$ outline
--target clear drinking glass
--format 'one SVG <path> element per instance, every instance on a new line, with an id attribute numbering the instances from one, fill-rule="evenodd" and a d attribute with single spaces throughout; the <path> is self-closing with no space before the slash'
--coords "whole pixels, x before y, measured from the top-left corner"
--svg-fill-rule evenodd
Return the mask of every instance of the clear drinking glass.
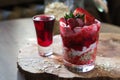
<path id="1" fill-rule="evenodd" d="M 38 50 L 40 55 L 45 57 L 50 55 L 53 54 L 52 48 L 51 45 L 52 47 L 53 37 L 53 30 L 54 26 L 55 18 L 53 15 L 49 15 L 41 14 L 42 15 L 37 15 L 33 17 L 33 20 L 36 32 L 37 39 L 38 45 Z"/>
<path id="2" fill-rule="evenodd" d="M 86 72 L 90 71 L 94 68 L 95 64 L 95 62 L 97 47 L 98 42 L 100 27 L 100 23 L 99 21 L 95 19 L 95 22 L 93 24 L 89 25 L 85 25 L 82 27 L 76 27 L 75 26 L 74 31 L 65 25 L 68 25 L 60 21 L 60 33 L 62 38 L 63 46 L 63 55 L 64 53 L 63 57 L 65 66 L 69 69 L 76 72 Z"/>

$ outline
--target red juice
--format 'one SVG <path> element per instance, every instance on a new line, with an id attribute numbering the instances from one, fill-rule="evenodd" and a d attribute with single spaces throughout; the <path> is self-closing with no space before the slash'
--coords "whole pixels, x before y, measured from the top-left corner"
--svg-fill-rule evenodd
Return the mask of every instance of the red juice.
<path id="1" fill-rule="evenodd" d="M 37 39 L 39 45 L 45 47 L 49 46 L 52 42 L 53 29 L 54 25 L 55 17 L 54 16 L 46 15 L 36 15 L 38 16 L 34 16 L 33 19 L 36 31 Z"/>

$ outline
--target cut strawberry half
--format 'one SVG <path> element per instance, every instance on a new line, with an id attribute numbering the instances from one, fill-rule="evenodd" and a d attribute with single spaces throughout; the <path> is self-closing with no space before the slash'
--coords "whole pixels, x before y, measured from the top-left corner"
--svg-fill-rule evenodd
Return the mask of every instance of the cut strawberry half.
<path id="1" fill-rule="evenodd" d="M 77 26 L 82 27 L 84 26 L 84 23 L 82 19 L 78 18 L 75 20 L 77 21 L 79 25 Z"/>
<path id="2" fill-rule="evenodd" d="M 67 24 L 67 22 L 65 18 L 60 18 L 59 22 L 63 22 L 59 24 L 61 25 L 59 26 L 66 26 Z"/>
<path id="3" fill-rule="evenodd" d="M 85 10 L 81 8 L 76 8 L 73 14 L 75 15 L 80 14 L 81 15 L 85 15 L 84 21 L 86 25 L 88 25 L 93 24 L 95 19 L 90 13 Z"/>
<path id="4" fill-rule="evenodd" d="M 67 23 L 71 28 L 72 29 L 79 25 L 79 24 L 76 20 L 75 18 L 69 18 L 68 20 L 67 18 Z"/>
<path id="5" fill-rule="evenodd" d="M 64 34 L 68 36 L 69 35 L 73 34 L 73 30 L 72 32 L 70 25 L 68 24 L 66 19 L 64 18 L 60 18 L 59 22 L 61 33 L 62 34 Z M 71 23 L 71 25 L 72 25 L 72 24 Z M 69 26 L 68 27 L 68 25 L 69 25 Z"/>

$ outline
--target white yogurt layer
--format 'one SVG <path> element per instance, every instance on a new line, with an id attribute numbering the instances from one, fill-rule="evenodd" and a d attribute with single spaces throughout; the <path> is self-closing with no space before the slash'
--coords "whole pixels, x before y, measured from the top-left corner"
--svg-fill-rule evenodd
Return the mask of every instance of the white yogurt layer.
<path id="1" fill-rule="evenodd" d="M 92 44 L 87 48 L 85 45 L 82 49 L 82 51 L 71 49 L 73 48 L 69 49 L 69 52 L 66 52 L 72 55 L 73 56 L 79 56 L 87 52 L 96 48 L 97 46 L 97 42 L 96 42 Z M 66 47 L 63 48 L 67 50 L 65 51 L 68 51 L 68 48 Z"/>

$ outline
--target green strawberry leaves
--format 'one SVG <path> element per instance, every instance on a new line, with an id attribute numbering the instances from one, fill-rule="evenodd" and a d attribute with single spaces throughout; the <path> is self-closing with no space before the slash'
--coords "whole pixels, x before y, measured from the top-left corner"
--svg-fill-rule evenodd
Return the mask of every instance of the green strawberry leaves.
<path id="1" fill-rule="evenodd" d="M 79 18 L 83 20 L 84 21 L 85 14 L 84 16 L 84 14 L 82 15 L 78 14 L 74 15 L 71 11 L 69 14 L 65 14 L 64 18 L 66 19 L 73 18 Z"/>
<path id="2" fill-rule="evenodd" d="M 75 17 L 72 12 L 68 14 L 65 14 L 64 18 L 67 19 L 71 18 L 75 18 Z"/>
<path id="3" fill-rule="evenodd" d="M 76 14 L 75 18 L 79 18 L 83 20 L 84 21 L 85 14 L 81 15 L 80 14 Z"/>

